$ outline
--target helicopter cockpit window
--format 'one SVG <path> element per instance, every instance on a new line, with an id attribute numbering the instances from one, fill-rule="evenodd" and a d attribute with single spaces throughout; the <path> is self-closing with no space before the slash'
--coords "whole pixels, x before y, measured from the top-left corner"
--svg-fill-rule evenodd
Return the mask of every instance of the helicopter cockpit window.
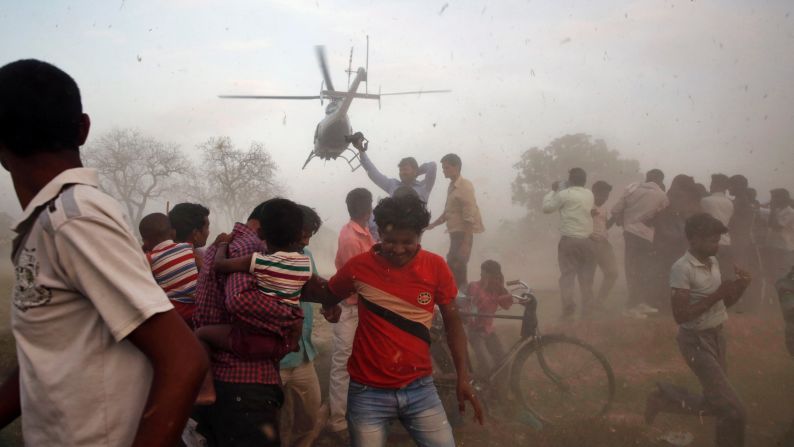
<path id="1" fill-rule="evenodd" d="M 338 101 L 331 101 L 326 108 L 326 115 L 330 115 L 337 111 L 339 107 Z"/>

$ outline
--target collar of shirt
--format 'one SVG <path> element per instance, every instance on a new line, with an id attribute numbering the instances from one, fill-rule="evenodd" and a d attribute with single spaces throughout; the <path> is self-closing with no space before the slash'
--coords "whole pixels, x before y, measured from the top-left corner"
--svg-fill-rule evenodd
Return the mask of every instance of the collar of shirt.
<path id="1" fill-rule="evenodd" d="M 152 251 L 150 252 L 155 252 L 163 250 L 166 247 L 175 243 L 173 242 L 174 241 L 169 239 L 158 244 L 150 250 Z"/>
<path id="2" fill-rule="evenodd" d="M 14 222 L 13 227 L 15 233 L 19 226 L 29 218 L 37 208 L 45 204 L 59 195 L 64 186 L 72 184 L 82 184 L 95 187 L 99 186 L 98 176 L 96 170 L 88 168 L 74 168 L 63 171 L 55 177 L 40 190 L 23 211 L 22 216 Z"/>
<path id="3" fill-rule="evenodd" d="M 379 243 L 372 246 L 370 253 L 374 258 L 377 264 L 382 267 L 389 269 L 401 269 L 410 267 L 415 261 L 421 251 L 423 250 L 421 245 L 419 245 L 415 254 L 407 263 L 402 266 L 396 266 L 390 263 L 385 257 L 380 254 L 382 244 Z"/>
<path id="4" fill-rule="evenodd" d="M 246 225 L 237 221 L 234 225 L 232 232 L 233 238 L 237 236 L 250 237 L 255 237 L 258 239 L 257 233 Z"/>
<path id="5" fill-rule="evenodd" d="M 358 223 L 352 220 L 349 221 L 350 225 L 350 228 L 358 235 L 372 238 L 370 231 L 365 227 L 363 227 Z"/>
<path id="6" fill-rule="evenodd" d="M 705 264 L 695 257 L 688 249 L 685 255 L 688 261 L 692 265 L 696 267 L 702 267 L 700 268 L 710 269 L 717 261 L 715 257 L 709 257 L 709 265 Z"/>

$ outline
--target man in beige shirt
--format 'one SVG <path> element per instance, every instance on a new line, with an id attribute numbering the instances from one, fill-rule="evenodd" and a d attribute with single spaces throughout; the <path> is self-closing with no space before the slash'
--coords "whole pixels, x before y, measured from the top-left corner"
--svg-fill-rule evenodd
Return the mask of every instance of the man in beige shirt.
<path id="1" fill-rule="evenodd" d="M 481 215 L 476 200 L 474 188 L 471 182 L 461 176 L 462 161 L 458 155 L 452 153 L 446 155 L 441 159 L 442 169 L 446 178 L 450 179 L 447 199 L 443 213 L 428 227 L 428 231 L 445 222 L 450 238 L 450 247 L 447 257 L 447 261 L 459 288 L 467 286 L 467 265 L 470 257 L 473 244 L 473 235 L 484 231 Z"/>
<path id="2" fill-rule="evenodd" d="M 659 303 L 652 301 L 648 304 L 649 298 L 657 295 L 652 288 L 655 279 L 661 274 L 653 244 L 654 236 L 654 228 L 651 223 L 653 218 L 670 204 L 663 187 L 664 174 L 659 169 L 651 169 L 646 175 L 646 182 L 630 184 L 622 196 L 614 206 L 611 211 L 616 223 L 623 227 L 625 244 L 625 270 L 628 292 L 627 310 L 633 315 L 639 316 L 643 314 L 657 312 Z"/>

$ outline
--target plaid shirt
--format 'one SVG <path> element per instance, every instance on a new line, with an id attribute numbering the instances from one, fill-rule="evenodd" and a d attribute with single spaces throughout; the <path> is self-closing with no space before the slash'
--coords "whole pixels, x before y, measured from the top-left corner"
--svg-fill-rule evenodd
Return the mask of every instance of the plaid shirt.
<path id="1" fill-rule="evenodd" d="M 267 310 L 257 289 L 254 276 L 249 273 L 235 273 L 224 275 L 214 272 L 212 268 L 217 248 L 211 245 L 204 254 L 205 266 L 200 273 L 196 291 L 196 309 L 193 317 L 196 327 L 215 324 L 231 324 L 234 318 L 256 328 L 262 328 L 261 321 L 267 321 Z M 228 352 L 214 351 L 211 358 L 213 375 L 216 380 L 229 383 L 272 384 L 280 385 L 277 359 L 257 360 L 244 360 Z M 265 252 L 265 245 L 252 230 L 240 223 L 236 223 L 232 233 L 233 239 L 228 248 L 228 257 L 250 256 L 255 252 Z"/>

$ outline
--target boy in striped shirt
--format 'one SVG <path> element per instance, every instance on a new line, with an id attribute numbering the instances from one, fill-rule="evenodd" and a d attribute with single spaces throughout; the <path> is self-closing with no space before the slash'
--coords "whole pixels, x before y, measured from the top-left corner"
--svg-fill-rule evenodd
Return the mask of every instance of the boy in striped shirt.
<path id="1" fill-rule="evenodd" d="M 262 301 L 260 306 L 267 308 L 268 321 L 261 321 L 258 328 L 249 327 L 238 321 L 233 324 L 203 326 L 196 331 L 198 338 L 212 348 L 229 351 L 242 357 L 263 356 L 280 358 L 296 349 L 300 338 L 303 315 L 299 302 L 303 287 L 314 275 L 309 256 L 300 253 L 303 223 L 302 211 L 295 203 L 285 199 L 273 199 L 268 221 L 264 222 L 260 230 L 267 246 L 267 252 L 236 258 L 226 258 L 227 246 L 231 238 L 225 234 L 219 235 L 215 242 L 218 246 L 213 266 L 214 270 L 222 273 L 249 272 L 255 276 Z"/>
<path id="2" fill-rule="evenodd" d="M 188 243 L 177 243 L 173 241 L 174 231 L 171 226 L 168 216 L 162 213 L 153 213 L 144 217 L 139 224 L 139 229 L 143 242 L 143 247 L 155 280 L 164 291 L 174 307 L 187 324 L 192 327 L 192 317 L 195 306 L 194 296 L 198 277 L 198 270 L 193 246 Z"/>

